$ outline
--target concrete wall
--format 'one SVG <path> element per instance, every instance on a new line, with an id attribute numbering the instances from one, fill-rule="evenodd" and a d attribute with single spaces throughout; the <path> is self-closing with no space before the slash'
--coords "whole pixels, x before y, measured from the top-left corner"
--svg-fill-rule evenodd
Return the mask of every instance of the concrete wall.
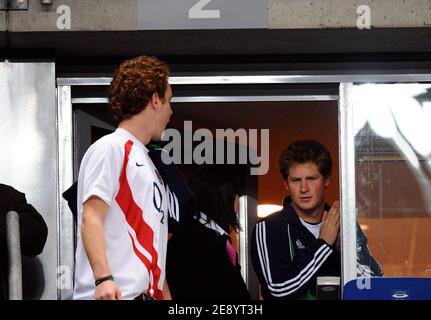
<path id="1" fill-rule="evenodd" d="M 0 31 L 5 31 L 6 28 L 5 23 L 5 19 L 6 13 L 4 12 L 0 12 Z"/>
<path id="2" fill-rule="evenodd" d="M 120 31 L 127 30 L 136 30 L 137 22 L 136 8 L 138 4 L 136 0 L 53 0 L 53 5 L 49 6 L 42 6 L 39 0 L 30 0 L 28 11 L 11 11 L 10 15 L 11 31 L 17 32 L 24 31 L 59 31 L 57 27 L 57 19 L 61 16 L 57 12 L 57 8 L 62 5 L 66 5 L 70 7 L 71 15 L 71 31 L 105 31 L 116 30 Z"/>
<path id="3" fill-rule="evenodd" d="M 270 29 L 298 29 L 321 28 L 347 28 L 356 27 L 357 11 L 358 5 L 368 5 L 371 10 L 371 23 L 373 28 L 400 27 L 431 27 L 431 1 L 427 0 L 291 0 L 268 0 L 268 24 Z M 60 5 L 68 5 L 71 10 L 71 31 L 98 31 L 121 30 L 137 30 L 137 4 L 139 0 L 53 0 L 53 6 L 42 6 L 38 0 L 31 0 L 29 4 L 29 11 L 10 11 L 11 31 L 57 31 L 57 19 L 59 15 L 56 11 Z M 5 30 L 4 12 L 0 12 L 0 30 Z"/>
<path id="4" fill-rule="evenodd" d="M 268 0 L 268 24 L 270 29 L 289 29 L 328 28 L 347 28 L 356 27 L 357 15 L 357 8 L 361 5 L 369 5 L 371 14 L 371 24 L 373 28 L 400 27 L 427 27 L 431 26 L 431 1 L 427 0 L 311 0 L 307 1 L 301 0 Z"/>

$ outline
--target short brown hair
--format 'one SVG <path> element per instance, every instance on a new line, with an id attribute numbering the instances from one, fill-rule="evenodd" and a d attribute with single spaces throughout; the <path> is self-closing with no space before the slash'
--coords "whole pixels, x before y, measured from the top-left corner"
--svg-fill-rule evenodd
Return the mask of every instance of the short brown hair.
<path id="1" fill-rule="evenodd" d="M 140 56 L 123 62 L 115 73 L 108 92 L 111 115 L 114 121 L 118 123 L 132 116 L 141 112 L 147 105 L 154 93 L 157 93 L 159 97 L 163 99 L 168 85 L 169 69 L 167 64 L 153 56 Z"/>
<path id="2" fill-rule="evenodd" d="M 313 140 L 301 140 L 292 143 L 284 150 L 282 152 L 279 159 L 279 170 L 284 180 L 288 179 L 289 172 L 289 168 L 295 163 L 303 164 L 308 162 L 312 162 L 316 164 L 321 175 L 326 178 L 330 176 L 332 169 L 332 162 L 329 150 L 323 145 L 317 141 Z"/>

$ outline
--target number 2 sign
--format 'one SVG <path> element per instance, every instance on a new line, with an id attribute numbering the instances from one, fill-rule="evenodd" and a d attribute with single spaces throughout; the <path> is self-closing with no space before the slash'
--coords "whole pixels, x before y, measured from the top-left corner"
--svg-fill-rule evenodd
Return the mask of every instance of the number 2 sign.
<path id="1" fill-rule="evenodd" d="M 192 29 L 236 29 L 259 28 L 267 28 L 267 0 L 138 0 L 137 21 L 139 30 L 161 30 Z"/>
<path id="2" fill-rule="evenodd" d="M 199 0 L 194 6 L 189 9 L 189 19 L 219 19 L 220 17 L 220 10 L 203 10 L 204 6 L 211 2 L 213 0 Z"/>

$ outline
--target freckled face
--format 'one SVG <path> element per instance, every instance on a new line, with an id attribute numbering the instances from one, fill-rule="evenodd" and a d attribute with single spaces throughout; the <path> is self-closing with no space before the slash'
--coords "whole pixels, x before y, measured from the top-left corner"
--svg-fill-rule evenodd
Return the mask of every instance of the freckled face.
<path id="1" fill-rule="evenodd" d="M 319 171 L 317 165 L 313 162 L 308 162 L 303 164 L 299 163 L 292 164 L 289 169 L 289 176 L 284 182 L 285 187 L 289 191 L 293 204 L 304 213 L 309 212 L 313 212 L 324 204 L 324 200 L 326 189 L 329 184 L 329 179 L 322 176 Z"/>

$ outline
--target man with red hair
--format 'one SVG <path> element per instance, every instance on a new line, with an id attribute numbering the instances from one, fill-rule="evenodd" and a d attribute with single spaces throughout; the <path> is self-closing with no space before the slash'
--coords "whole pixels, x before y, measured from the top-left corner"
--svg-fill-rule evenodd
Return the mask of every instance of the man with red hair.
<path id="1" fill-rule="evenodd" d="M 74 299 L 94 299 L 107 300 L 130 299 L 164 299 L 163 290 L 165 286 L 165 269 L 168 223 L 167 192 L 165 183 L 148 155 L 149 151 L 146 146 L 151 140 L 159 142 L 172 113 L 170 102 L 173 93 L 168 82 L 169 70 L 167 64 L 154 57 L 142 56 L 122 62 L 113 79 L 108 93 L 111 115 L 118 124 L 116 131 L 98 140 L 88 149 L 81 162 L 78 181 L 78 234 L 76 256 Z"/>

